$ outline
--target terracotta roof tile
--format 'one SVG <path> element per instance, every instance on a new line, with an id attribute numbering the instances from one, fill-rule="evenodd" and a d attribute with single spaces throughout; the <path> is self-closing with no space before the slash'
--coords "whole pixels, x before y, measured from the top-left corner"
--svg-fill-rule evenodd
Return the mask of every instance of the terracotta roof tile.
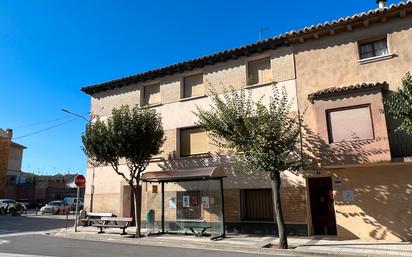
<path id="1" fill-rule="evenodd" d="M 302 37 L 310 37 L 311 34 L 330 29 L 338 29 L 344 26 L 361 23 L 365 20 L 399 12 L 403 10 L 405 15 L 412 13 L 412 0 L 393 4 L 387 7 L 360 13 L 328 22 L 321 23 L 316 25 L 306 27 L 300 30 L 293 30 L 261 41 L 235 48 L 222 51 L 209 55 L 185 61 L 140 73 L 125 77 L 102 83 L 84 87 L 80 90 L 88 94 L 91 94 L 124 86 L 134 83 L 150 80 L 155 78 L 182 72 L 186 70 L 190 70 L 208 65 L 212 65 L 217 62 L 223 62 L 232 59 L 270 49 L 274 49 L 281 46 L 296 43 L 297 38 Z"/>
<path id="2" fill-rule="evenodd" d="M 365 90 L 378 88 L 385 89 L 385 91 L 388 87 L 388 83 L 386 81 L 382 82 L 368 83 L 363 83 L 352 85 L 340 87 L 332 87 L 316 91 L 308 95 L 308 99 L 311 101 L 322 98 L 348 93 Z"/>

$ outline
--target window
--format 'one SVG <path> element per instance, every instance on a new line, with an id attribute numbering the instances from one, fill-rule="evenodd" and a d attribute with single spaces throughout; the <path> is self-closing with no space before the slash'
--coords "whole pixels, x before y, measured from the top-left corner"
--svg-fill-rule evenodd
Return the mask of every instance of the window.
<path id="1" fill-rule="evenodd" d="M 274 207 L 273 202 L 272 193 L 271 189 L 247 189 L 241 191 L 242 203 L 242 220 L 265 221 L 271 221 L 274 219 L 273 210 Z"/>
<path id="2" fill-rule="evenodd" d="M 198 128 L 181 129 L 180 132 L 180 155 L 183 156 L 189 156 L 191 155 L 207 153 L 209 150 L 208 142 L 208 138 L 207 134 L 205 130 L 197 127 Z"/>
<path id="3" fill-rule="evenodd" d="M 359 44 L 360 59 L 364 59 L 373 57 L 382 56 L 389 54 L 387 44 L 387 38 Z"/>
<path id="4" fill-rule="evenodd" d="M 192 97 L 203 96 L 204 94 L 203 75 L 204 74 L 196 74 L 198 75 L 189 76 L 184 78 L 183 85 L 183 98 L 188 98 Z"/>
<path id="5" fill-rule="evenodd" d="M 160 84 L 156 84 L 156 85 L 145 86 L 143 89 L 143 98 L 142 105 L 150 105 L 159 104 L 161 99 L 160 98 Z"/>
<path id="6" fill-rule="evenodd" d="M 329 138 L 329 143 L 349 141 L 363 140 L 374 139 L 373 129 L 370 108 L 369 104 L 365 106 L 354 107 L 332 110 L 328 110 L 327 113 L 328 130 Z"/>
<path id="7" fill-rule="evenodd" d="M 270 58 L 268 57 L 266 58 L 249 62 L 248 65 L 248 85 L 252 85 L 264 83 L 266 82 L 270 82 L 272 76 L 271 75 L 271 67 Z"/>

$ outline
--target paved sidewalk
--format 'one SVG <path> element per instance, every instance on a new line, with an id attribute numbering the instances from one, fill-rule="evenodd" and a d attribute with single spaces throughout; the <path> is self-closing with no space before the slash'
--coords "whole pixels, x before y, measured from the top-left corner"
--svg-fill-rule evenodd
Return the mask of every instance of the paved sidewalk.
<path id="1" fill-rule="evenodd" d="M 239 235 L 229 234 L 224 240 L 212 241 L 207 237 L 196 237 L 189 235 L 166 235 L 152 236 L 136 239 L 132 237 L 134 229 L 130 227 L 127 231 L 130 236 L 120 236 L 120 229 L 106 229 L 106 233 L 100 234 L 97 233 L 98 229 L 93 227 L 79 227 L 79 232 L 74 232 L 73 228 L 54 231 L 49 235 L 58 237 L 85 240 L 103 241 L 139 245 L 151 245 L 172 247 L 230 251 L 241 252 L 267 254 L 278 254 L 295 256 L 369 256 L 412 257 L 412 243 L 394 243 L 368 242 L 357 240 L 345 240 L 319 239 L 299 237 L 289 237 L 288 241 L 291 249 L 287 250 L 276 249 L 278 238 L 270 236 L 244 235 Z M 274 245 L 275 247 L 268 247 L 268 245 Z"/>
<path id="2" fill-rule="evenodd" d="M 382 243 L 382 241 L 368 242 L 357 240 L 323 240 L 311 239 L 297 247 L 292 251 L 297 254 L 304 254 L 316 256 L 324 255 L 331 256 L 369 256 L 380 256 L 403 257 L 412 257 L 412 243 Z"/>

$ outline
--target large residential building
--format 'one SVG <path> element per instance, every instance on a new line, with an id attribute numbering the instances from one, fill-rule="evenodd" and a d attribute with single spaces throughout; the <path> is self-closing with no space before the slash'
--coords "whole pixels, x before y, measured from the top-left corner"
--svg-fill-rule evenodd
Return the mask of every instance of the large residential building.
<path id="1" fill-rule="evenodd" d="M 114 107 L 141 105 L 155 109 L 162 117 L 166 138 L 162 154 L 152 159 L 142 185 L 142 210 L 155 212 L 153 230 L 178 232 L 184 230 L 186 224 L 196 222 L 208 222 L 215 227 L 221 221 L 228 232 L 269 233 L 275 231 L 270 184 L 265 176 L 256 171 L 244 172 L 243 168 L 230 161 L 230 151 L 218 148 L 210 142 L 206 133 L 196 126 L 196 118 L 193 112 L 199 106 L 206 108 L 210 103 L 210 89 L 214 88 L 218 93 L 229 87 L 249 89 L 254 97 L 270 96 L 273 86 L 285 88 L 293 103 L 293 110 L 303 113 L 306 126 L 302 128 L 308 161 L 312 163 L 309 169 L 299 173 L 285 171 L 282 175 L 282 204 L 289 233 L 297 235 L 335 235 L 340 238 L 351 239 L 355 238 L 392 241 L 412 240 L 412 138 L 394 131 L 399 123 L 384 114 L 383 100 L 389 92 L 401 87 L 401 80 L 412 67 L 412 1 L 384 7 L 384 1 L 380 1 L 380 7 L 368 12 L 290 32 L 252 44 L 96 85 L 84 87 L 83 91 L 91 96 L 91 113 L 107 118 Z M 97 211 L 109 211 L 119 216 L 130 216 L 133 208 L 130 188 L 110 167 L 88 167 L 85 207 Z M 223 177 L 223 195 L 214 179 Z M 147 216 L 143 213 L 142 220 L 148 224 Z"/>

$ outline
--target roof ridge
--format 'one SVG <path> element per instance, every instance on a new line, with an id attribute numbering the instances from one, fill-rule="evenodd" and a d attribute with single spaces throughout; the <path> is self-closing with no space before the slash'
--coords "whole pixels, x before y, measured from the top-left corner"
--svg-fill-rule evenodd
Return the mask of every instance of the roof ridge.
<path id="1" fill-rule="evenodd" d="M 326 21 L 315 25 L 307 26 L 299 30 L 293 30 L 280 34 L 255 42 L 237 47 L 219 51 L 209 54 L 168 65 L 123 77 L 118 78 L 113 80 L 84 87 L 80 90 L 88 94 L 91 94 L 142 81 L 150 80 L 154 78 L 190 70 L 230 59 L 236 59 L 241 56 L 248 55 L 261 51 L 272 49 L 294 43 L 294 39 L 316 32 L 360 21 L 365 18 L 369 18 L 381 15 L 395 11 L 399 11 L 403 8 L 412 7 L 412 0 L 407 0 L 381 8 L 376 8 L 366 12 L 362 12 L 330 21 Z"/>

